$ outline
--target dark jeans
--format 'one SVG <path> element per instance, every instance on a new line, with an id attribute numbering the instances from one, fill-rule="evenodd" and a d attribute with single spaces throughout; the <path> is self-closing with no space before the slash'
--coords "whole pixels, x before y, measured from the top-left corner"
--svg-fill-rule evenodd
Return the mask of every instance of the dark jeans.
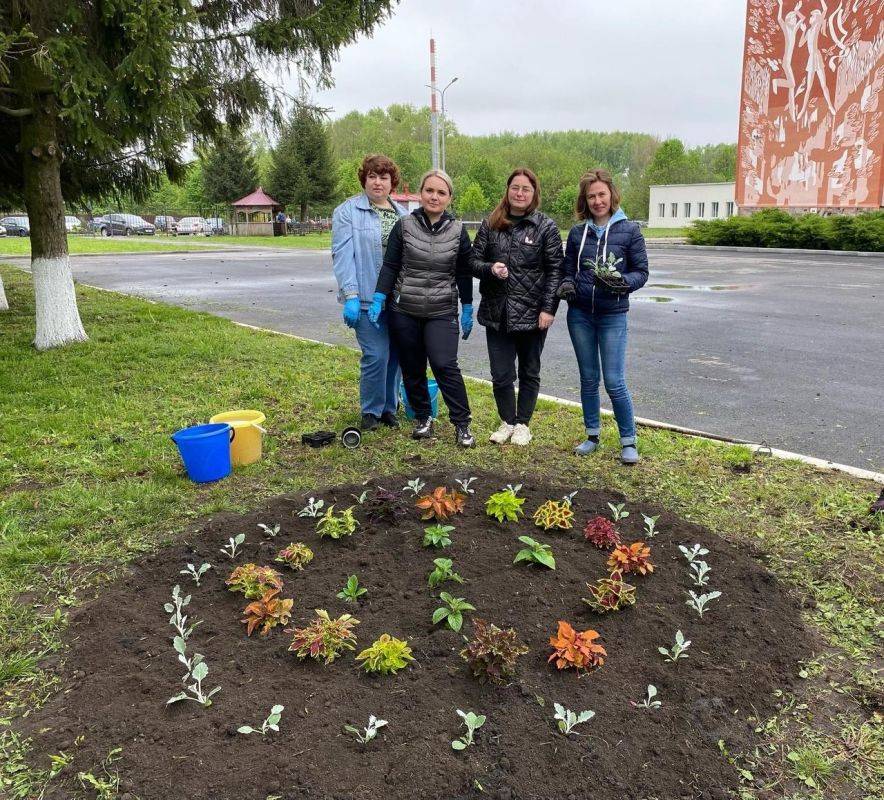
<path id="1" fill-rule="evenodd" d="M 449 410 L 451 422 L 458 426 L 469 425 L 471 418 L 468 397 L 457 359 L 459 326 L 455 315 L 437 318 L 419 318 L 403 313 L 393 306 L 389 311 L 388 322 L 392 339 L 397 348 L 403 381 L 408 399 L 417 419 L 431 418 L 432 411 L 426 376 L 426 370 L 428 361 L 443 398 Z"/>
<path id="2" fill-rule="evenodd" d="M 534 412 L 540 386 L 541 355 L 544 345 L 547 331 L 500 332 L 486 326 L 486 336 L 494 394 L 500 418 L 508 424 L 528 424 Z M 517 406 L 514 385 L 517 376 L 516 361 L 518 359 L 518 373 L 519 389 Z"/>

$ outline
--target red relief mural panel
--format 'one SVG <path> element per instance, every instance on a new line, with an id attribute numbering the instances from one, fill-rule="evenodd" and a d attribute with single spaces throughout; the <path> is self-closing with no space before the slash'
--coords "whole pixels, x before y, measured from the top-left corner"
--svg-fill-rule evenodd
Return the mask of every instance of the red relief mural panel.
<path id="1" fill-rule="evenodd" d="M 741 207 L 878 207 L 884 204 L 884 0 L 748 0 L 736 180 L 736 200 Z"/>

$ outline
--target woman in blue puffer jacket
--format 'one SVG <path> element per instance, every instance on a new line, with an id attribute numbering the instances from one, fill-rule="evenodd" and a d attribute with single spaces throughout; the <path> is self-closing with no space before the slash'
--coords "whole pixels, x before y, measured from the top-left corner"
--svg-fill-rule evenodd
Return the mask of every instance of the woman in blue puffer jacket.
<path id="1" fill-rule="evenodd" d="M 587 172 L 580 180 L 575 216 L 581 221 L 569 231 L 563 265 L 564 278 L 558 295 L 568 301 L 567 325 L 579 366 L 581 386 L 581 400 L 587 439 L 574 449 L 578 455 L 589 455 L 598 448 L 601 425 L 599 383 L 602 378 L 611 401 L 620 436 L 621 459 L 624 464 L 635 464 L 639 460 L 632 402 L 625 378 L 629 294 L 641 288 L 648 279 L 648 263 L 645 243 L 638 225 L 630 220 L 619 207 L 620 195 L 609 172 L 600 169 Z"/>

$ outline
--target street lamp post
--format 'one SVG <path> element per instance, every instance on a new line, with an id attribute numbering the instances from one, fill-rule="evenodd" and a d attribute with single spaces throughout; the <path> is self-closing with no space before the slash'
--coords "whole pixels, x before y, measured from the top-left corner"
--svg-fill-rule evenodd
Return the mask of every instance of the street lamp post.
<path id="1" fill-rule="evenodd" d="M 454 77 L 449 82 L 442 90 L 436 89 L 429 85 L 426 86 L 434 92 L 440 94 L 441 102 L 441 166 L 442 172 L 446 170 L 445 144 L 446 132 L 445 93 L 454 83 L 458 81 L 459 77 Z"/>

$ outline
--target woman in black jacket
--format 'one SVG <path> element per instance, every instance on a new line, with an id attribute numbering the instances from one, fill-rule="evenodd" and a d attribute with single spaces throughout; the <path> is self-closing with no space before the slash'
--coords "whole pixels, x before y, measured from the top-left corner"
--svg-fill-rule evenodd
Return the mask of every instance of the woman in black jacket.
<path id="1" fill-rule="evenodd" d="M 464 382 L 457 361 L 458 339 L 457 303 L 462 302 L 461 326 L 465 340 L 472 329 L 472 277 L 469 260 L 470 241 L 463 224 L 446 211 L 452 199 L 452 181 L 442 170 L 431 170 L 424 175 L 420 184 L 421 207 L 396 222 L 390 233 L 372 304 L 368 312 L 369 321 L 377 323 L 386 305 L 391 336 L 397 346 L 406 394 L 415 414 L 415 424 L 412 435 L 415 439 L 430 438 L 433 433 L 432 407 L 426 377 L 428 360 L 456 430 L 456 444 L 471 448 L 476 442 L 470 430 L 471 413 Z"/>
<path id="2" fill-rule="evenodd" d="M 501 424 L 489 440 L 500 445 L 508 441 L 521 446 L 527 445 L 532 437 L 529 426 L 539 393 L 541 356 L 547 332 L 553 322 L 558 305 L 556 293 L 562 278 L 562 246 L 560 233 L 555 222 L 539 211 L 540 191 L 537 179 L 532 170 L 522 167 L 514 170 L 508 178 L 506 192 L 488 219 L 483 221 L 473 244 L 471 262 L 473 274 L 480 279 L 481 302 L 477 321 L 485 326 L 493 389 Z M 517 403 L 514 386 L 517 374 L 517 359 L 519 387 Z"/>

